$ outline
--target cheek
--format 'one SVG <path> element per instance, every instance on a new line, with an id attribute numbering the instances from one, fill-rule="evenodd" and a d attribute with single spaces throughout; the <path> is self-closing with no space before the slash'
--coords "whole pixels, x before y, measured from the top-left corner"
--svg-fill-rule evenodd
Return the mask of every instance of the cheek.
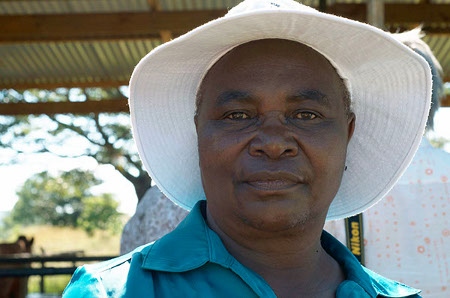
<path id="1" fill-rule="evenodd" d="M 230 167 L 235 164 L 239 157 L 246 149 L 246 144 L 249 137 L 233 133 L 233 134 L 222 131 L 224 130 L 216 129 L 213 124 L 205 127 L 207 128 L 198 131 L 199 156 L 202 169 L 217 168 L 225 169 Z"/>
<path id="2" fill-rule="evenodd" d="M 210 129 L 206 130 L 198 131 L 199 159 L 202 176 L 203 187 L 207 198 L 209 211 L 216 215 L 212 217 L 218 218 L 221 213 L 233 207 L 233 200 L 229 198 L 234 197 L 235 189 L 233 182 L 240 165 L 239 158 L 242 151 L 238 141 L 234 138 L 227 137 L 223 134 L 219 134 L 213 130 Z"/>
<path id="3" fill-rule="evenodd" d="M 348 143 L 348 128 L 344 121 L 340 121 L 343 123 L 330 123 L 314 132 L 309 134 L 311 137 L 310 142 L 316 149 L 319 154 L 326 164 L 327 162 L 331 165 L 338 163 L 345 163 L 346 154 Z"/>
<path id="4" fill-rule="evenodd" d="M 310 146 L 304 146 L 305 151 L 314 169 L 314 175 L 320 182 L 318 187 L 336 188 L 336 192 L 339 186 L 345 165 L 347 146 L 347 134 L 344 129 L 337 129 L 323 131 L 312 134 L 312 138 L 309 139 Z"/>
<path id="5" fill-rule="evenodd" d="M 221 138 L 219 136 L 202 131 L 198 134 L 199 154 L 199 160 L 202 177 L 203 187 L 207 198 L 215 198 L 219 196 L 221 192 L 229 192 L 224 190 L 230 188 L 233 172 L 233 158 L 228 147 L 226 149 L 226 142 Z"/>

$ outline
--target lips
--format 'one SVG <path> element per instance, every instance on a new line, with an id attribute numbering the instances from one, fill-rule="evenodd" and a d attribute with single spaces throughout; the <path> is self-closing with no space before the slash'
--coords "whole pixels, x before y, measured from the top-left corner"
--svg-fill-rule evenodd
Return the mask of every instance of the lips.
<path id="1" fill-rule="evenodd" d="M 304 184 L 304 179 L 297 175 L 287 172 L 259 172 L 247 176 L 243 181 L 254 189 L 262 191 L 275 191 L 286 190 L 290 188 L 294 187 L 300 184 Z"/>
<path id="2" fill-rule="evenodd" d="M 286 189 L 292 187 L 296 184 L 291 181 L 281 180 L 266 180 L 262 181 L 249 181 L 248 184 L 253 187 L 257 189 L 268 191 L 281 190 Z"/>

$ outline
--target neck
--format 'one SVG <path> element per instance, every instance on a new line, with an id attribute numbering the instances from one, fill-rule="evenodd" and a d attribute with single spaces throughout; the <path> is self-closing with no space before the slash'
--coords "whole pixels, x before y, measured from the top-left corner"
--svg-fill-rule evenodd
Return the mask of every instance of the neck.
<path id="1" fill-rule="evenodd" d="M 237 260 L 263 277 L 279 297 L 298 296 L 300 294 L 311 297 L 316 295 L 323 297 L 330 295 L 334 297 L 335 290 L 344 278 L 343 273 L 336 261 L 322 248 L 320 238 L 323 225 L 315 224 L 295 228 L 291 231 L 275 232 L 267 232 L 249 229 L 249 231 L 241 227 L 233 229 L 222 229 L 212 217 L 207 215 L 208 224 L 219 236 L 227 249 Z"/>

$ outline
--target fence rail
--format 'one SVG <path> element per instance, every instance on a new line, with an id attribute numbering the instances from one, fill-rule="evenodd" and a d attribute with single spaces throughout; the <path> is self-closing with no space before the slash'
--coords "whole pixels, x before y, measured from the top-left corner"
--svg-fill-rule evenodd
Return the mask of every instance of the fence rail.
<path id="1" fill-rule="evenodd" d="M 11 256 L 0 256 L 0 278 L 5 277 L 20 277 L 39 276 L 41 277 L 40 288 L 41 293 L 44 293 L 44 277 L 52 275 L 72 275 L 78 266 L 84 263 L 91 262 L 95 262 L 107 260 L 117 257 L 118 256 L 86 256 L 64 255 L 59 256 L 29 256 L 25 257 Z M 57 265 L 57 263 L 69 263 L 72 265 L 68 266 L 67 264 L 59 266 L 47 266 L 47 263 L 56 263 L 51 265 Z M 18 267 L 13 265 L 28 265 L 31 267 Z M 39 264 L 37 268 L 35 264 Z"/>

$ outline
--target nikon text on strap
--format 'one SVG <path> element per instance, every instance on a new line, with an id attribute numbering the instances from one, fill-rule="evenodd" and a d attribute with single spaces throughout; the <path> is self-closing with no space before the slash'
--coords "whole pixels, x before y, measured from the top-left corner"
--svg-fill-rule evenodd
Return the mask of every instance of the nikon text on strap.
<path id="1" fill-rule="evenodd" d="M 363 221 L 363 217 L 362 213 L 345 219 L 346 237 L 347 242 L 347 246 L 349 249 L 362 265 L 364 265 L 364 252 Z"/>

